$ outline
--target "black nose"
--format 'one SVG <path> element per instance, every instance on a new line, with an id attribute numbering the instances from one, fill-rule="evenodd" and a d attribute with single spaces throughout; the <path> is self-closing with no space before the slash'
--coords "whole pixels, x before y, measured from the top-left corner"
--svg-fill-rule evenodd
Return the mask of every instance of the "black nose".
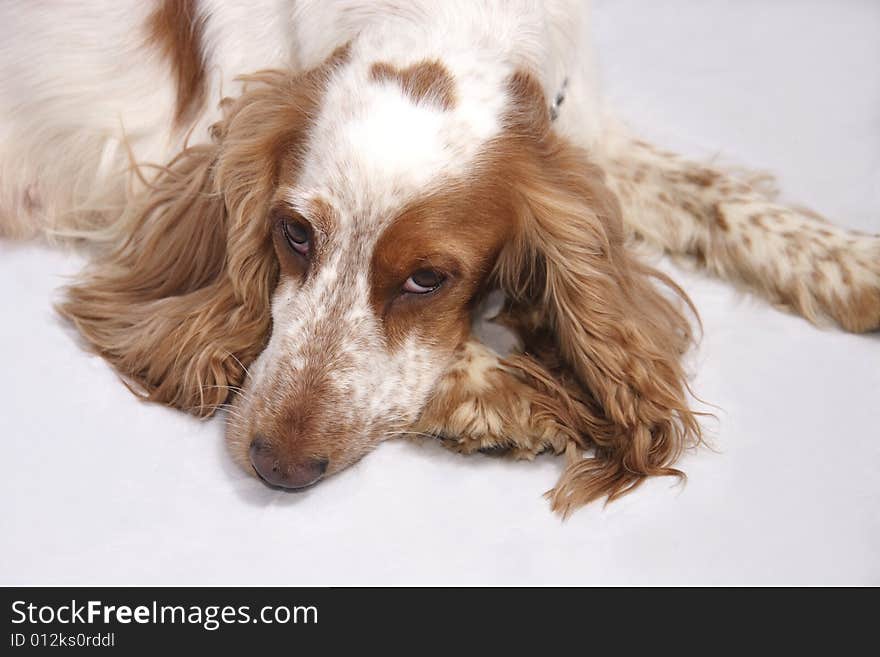
<path id="1" fill-rule="evenodd" d="M 270 485 L 290 489 L 304 488 L 318 481 L 326 471 L 329 463 L 326 458 L 309 458 L 297 463 L 281 458 L 268 440 L 260 435 L 253 439 L 249 448 L 249 455 L 252 465 L 259 476 Z"/>

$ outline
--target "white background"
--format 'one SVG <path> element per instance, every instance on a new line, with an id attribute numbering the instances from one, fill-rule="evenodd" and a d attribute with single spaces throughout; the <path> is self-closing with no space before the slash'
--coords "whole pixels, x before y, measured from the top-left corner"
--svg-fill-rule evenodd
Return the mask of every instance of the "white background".
<path id="1" fill-rule="evenodd" d="M 706 426 L 716 450 L 688 454 L 682 462 L 690 481 L 683 489 L 659 478 L 611 506 L 592 505 L 563 523 L 549 512 L 541 493 L 553 485 L 562 463 L 550 457 L 531 463 L 452 455 L 433 445 L 388 442 L 359 465 L 301 495 L 272 491 L 235 469 L 224 452 L 222 419 L 203 421 L 135 400 L 101 360 L 85 353 L 50 308 L 57 289 L 83 262 L 77 257 L 34 245 L 0 244 L 0 420 L 5 466 L 0 482 L 0 584 L 88 583 L 195 584 L 685 584 L 833 583 L 880 584 L 880 335 L 858 336 L 822 331 L 717 282 L 668 266 L 698 304 L 706 335 L 692 359 L 695 391 L 722 410 Z M 611 0 L 596 5 L 595 20 L 606 90 L 630 122 L 654 141 L 693 156 L 715 156 L 777 173 L 786 195 L 856 229 L 880 231 L 880 2 Z"/>

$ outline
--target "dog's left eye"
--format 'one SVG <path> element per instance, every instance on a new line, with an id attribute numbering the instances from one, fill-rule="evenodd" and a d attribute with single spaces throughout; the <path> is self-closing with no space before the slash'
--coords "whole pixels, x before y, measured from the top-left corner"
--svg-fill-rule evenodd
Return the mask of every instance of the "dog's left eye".
<path id="1" fill-rule="evenodd" d="M 284 220 L 282 223 L 282 231 L 287 242 L 293 250 L 302 255 L 308 255 L 310 250 L 310 235 L 308 229 L 301 223 L 291 220 Z"/>
<path id="2" fill-rule="evenodd" d="M 432 292 L 440 287 L 445 279 L 444 275 L 437 271 L 429 269 L 420 269 L 411 274 L 404 284 L 403 289 L 404 292 L 416 294 L 426 294 Z"/>

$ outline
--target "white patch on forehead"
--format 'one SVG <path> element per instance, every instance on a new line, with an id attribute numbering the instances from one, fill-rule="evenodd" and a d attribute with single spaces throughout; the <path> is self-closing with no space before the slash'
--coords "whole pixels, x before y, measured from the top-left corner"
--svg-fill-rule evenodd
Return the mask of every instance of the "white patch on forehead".
<path id="1" fill-rule="evenodd" d="M 448 146 L 444 143 L 445 123 L 444 111 L 427 106 L 415 104 L 394 85 L 387 83 L 377 83 L 378 89 L 369 111 L 346 124 L 341 139 L 350 158 L 357 163 L 356 170 L 369 172 L 379 180 L 400 182 L 412 187 L 426 186 L 437 172 L 449 164 Z"/>
<path id="2" fill-rule="evenodd" d="M 304 149 L 302 173 L 296 187 L 300 193 L 321 195 L 337 206 L 341 221 L 346 222 L 355 214 L 360 222 L 390 221 L 405 203 L 441 184 L 444 178 L 464 176 L 487 142 L 499 133 L 507 97 L 506 72 L 498 69 L 488 72 L 477 62 L 464 59 L 436 57 L 453 79 L 455 102 L 446 110 L 428 99 L 417 102 L 395 80 L 375 79 L 370 72 L 372 64 L 383 62 L 400 70 L 433 59 L 428 56 L 412 60 L 378 51 L 352 54 L 353 63 L 338 69 L 329 81 L 319 113 Z"/>

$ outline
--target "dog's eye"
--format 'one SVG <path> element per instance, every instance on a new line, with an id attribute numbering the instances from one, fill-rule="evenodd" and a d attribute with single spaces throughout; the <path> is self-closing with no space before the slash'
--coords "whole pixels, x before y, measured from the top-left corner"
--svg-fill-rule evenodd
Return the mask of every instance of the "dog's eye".
<path id="1" fill-rule="evenodd" d="M 287 242 L 293 250 L 302 255 L 308 255 L 310 250 L 310 234 L 308 228 L 301 223 L 290 219 L 285 219 L 282 223 L 282 231 Z"/>
<path id="2" fill-rule="evenodd" d="M 429 269 L 421 269 L 412 273 L 404 284 L 403 289 L 404 292 L 416 294 L 426 294 L 434 291 L 439 288 L 445 279 L 445 277 L 442 273 Z"/>

